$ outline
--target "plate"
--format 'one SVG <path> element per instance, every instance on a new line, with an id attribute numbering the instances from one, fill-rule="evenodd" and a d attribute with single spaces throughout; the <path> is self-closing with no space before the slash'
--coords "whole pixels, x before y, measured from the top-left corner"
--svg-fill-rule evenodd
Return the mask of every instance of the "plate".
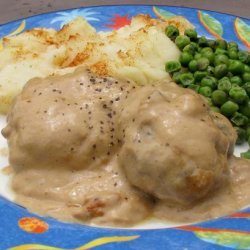
<path id="1" fill-rule="evenodd" d="M 191 225 L 174 225 L 158 222 L 148 223 L 132 229 L 124 229 L 97 227 L 59 222 L 57 220 L 45 217 L 40 217 L 11 202 L 13 195 L 10 190 L 6 189 L 8 178 L 1 173 L 0 180 L 0 249 L 24 250 L 39 249 L 55 250 L 64 249 L 75 249 L 79 250 L 90 249 L 120 250 L 127 249 L 140 250 L 167 249 L 198 250 L 203 249 L 216 250 L 228 248 L 239 249 L 250 249 L 250 207 L 229 216 Z M 58 29 L 76 17 L 81 16 L 88 20 L 98 31 L 106 31 L 119 28 L 130 23 L 131 18 L 139 13 L 148 14 L 154 18 L 164 19 L 177 15 L 181 15 L 187 18 L 195 27 L 199 34 L 211 38 L 221 38 L 232 41 L 236 41 L 242 49 L 250 49 L 250 20 L 221 13 L 188 8 L 144 5 L 120 5 L 115 6 L 107 6 L 73 9 L 43 14 L 12 22 L 0 26 L 0 50 L 2 46 L 1 38 L 18 34 L 25 30 L 37 27 L 52 28 Z M 8 164 L 6 157 L 0 157 L 0 163 L 1 169 Z M 6 147 L 6 143 L 1 136 L 0 141 L 0 150 Z M 0 117 L 0 129 L 5 125 L 5 117 Z M 245 146 L 236 148 L 236 156 Z"/>

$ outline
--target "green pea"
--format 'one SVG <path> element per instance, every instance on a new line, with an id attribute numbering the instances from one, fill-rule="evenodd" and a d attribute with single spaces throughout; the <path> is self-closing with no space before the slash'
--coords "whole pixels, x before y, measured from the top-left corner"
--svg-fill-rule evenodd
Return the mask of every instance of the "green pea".
<path id="1" fill-rule="evenodd" d="M 212 89 L 210 87 L 206 86 L 202 87 L 200 87 L 199 90 L 199 94 L 200 94 L 206 97 L 210 97 L 212 93 Z"/>
<path id="2" fill-rule="evenodd" d="M 216 66 L 215 65 L 214 74 L 217 79 L 221 79 L 222 77 L 226 76 L 228 72 L 228 68 L 227 68 L 226 64 L 220 64 Z"/>
<path id="3" fill-rule="evenodd" d="M 214 112 L 220 113 L 220 109 L 219 108 L 215 106 L 211 106 L 210 109 Z"/>
<path id="4" fill-rule="evenodd" d="M 228 49 L 228 55 L 230 59 L 234 59 L 234 60 L 238 59 L 238 51 L 234 49 L 230 49 L 229 51 Z"/>
<path id="5" fill-rule="evenodd" d="M 179 84 L 180 82 L 180 78 L 181 72 L 174 72 L 172 76 L 172 78 L 174 82 Z"/>
<path id="6" fill-rule="evenodd" d="M 250 67 L 249 66 L 245 64 L 244 67 L 244 72 L 246 72 L 250 73 Z"/>
<path id="7" fill-rule="evenodd" d="M 221 54 L 222 55 L 227 55 L 227 51 L 223 49 L 217 48 L 216 47 L 215 54 L 217 55 Z"/>
<path id="8" fill-rule="evenodd" d="M 220 54 L 219 55 L 215 55 L 214 61 L 214 65 L 216 66 L 221 64 L 225 64 L 228 65 L 229 61 L 228 57 L 226 55 Z"/>
<path id="9" fill-rule="evenodd" d="M 244 143 L 246 139 L 246 133 L 245 129 L 238 127 L 234 127 L 236 131 L 237 135 L 237 137 L 236 144 L 237 144 L 239 145 Z"/>
<path id="10" fill-rule="evenodd" d="M 230 78 L 230 80 L 232 84 L 236 84 L 240 86 L 243 84 L 241 77 L 238 76 L 234 76 Z"/>
<path id="11" fill-rule="evenodd" d="M 183 52 L 186 52 L 192 55 L 193 56 L 194 56 L 196 51 L 196 48 L 193 44 L 195 43 L 191 43 L 187 45 L 183 48 Z"/>
<path id="12" fill-rule="evenodd" d="M 249 52 L 245 51 L 239 51 L 238 54 L 238 58 L 241 62 L 246 63 L 246 64 L 250 62 L 250 56 Z"/>
<path id="13" fill-rule="evenodd" d="M 205 48 L 202 48 L 200 52 L 201 52 L 202 56 L 203 55 L 208 52 L 212 52 L 213 54 L 213 52 L 212 48 L 208 47 L 203 47 Z"/>
<path id="14" fill-rule="evenodd" d="M 249 150 L 245 152 L 242 152 L 240 155 L 241 158 L 250 159 L 250 150 Z M 249 142 L 248 141 L 248 143 L 249 143 Z"/>
<path id="15" fill-rule="evenodd" d="M 238 44 L 234 42 L 228 42 L 227 44 L 227 48 L 228 50 L 232 48 L 237 49 L 238 49 Z"/>
<path id="16" fill-rule="evenodd" d="M 247 72 L 243 74 L 242 77 L 244 82 L 250 82 L 250 73 Z"/>
<path id="17" fill-rule="evenodd" d="M 248 118 L 242 114 L 238 112 L 235 112 L 231 119 L 230 119 L 233 124 L 237 126 L 245 126 L 248 122 Z"/>
<path id="18" fill-rule="evenodd" d="M 218 89 L 223 91 L 227 93 L 229 92 L 232 86 L 232 85 L 228 77 L 224 77 L 218 81 Z"/>
<path id="19" fill-rule="evenodd" d="M 207 42 L 208 46 L 214 50 L 218 44 L 217 45 L 217 41 L 213 40 L 207 40 Z"/>
<path id="20" fill-rule="evenodd" d="M 193 91 L 198 92 L 200 87 L 199 85 L 195 84 L 191 84 L 187 87 L 190 89 L 195 90 Z"/>
<path id="21" fill-rule="evenodd" d="M 232 87 L 229 92 L 229 96 L 237 103 L 241 104 L 242 103 L 248 99 L 248 97 L 247 93 L 244 88 L 238 87 Z"/>
<path id="22" fill-rule="evenodd" d="M 227 49 L 227 42 L 224 40 L 216 40 L 217 44 L 217 48 L 223 49 L 223 50 Z"/>
<path id="23" fill-rule="evenodd" d="M 192 40 L 196 40 L 197 38 L 197 31 L 194 29 L 189 29 L 185 30 L 185 33 L 184 34 L 190 38 Z"/>
<path id="24" fill-rule="evenodd" d="M 165 30 L 165 34 L 172 40 L 176 40 L 174 39 L 179 35 L 179 31 L 175 26 L 171 25 L 170 25 L 168 26 L 167 26 Z"/>
<path id="25" fill-rule="evenodd" d="M 212 90 L 216 88 L 217 86 L 217 82 L 216 78 L 215 78 L 211 76 L 208 76 L 204 77 L 201 81 L 201 85 L 202 87 L 207 86 L 211 88 Z"/>
<path id="26" fill-rule="evenodd" d="M 239 107 L 237 103 L 234 102 L 229 100 L 230 101 L 227 101 L 222 105 L 220 109 L 222 114 L 228 117 L 231 117 L 237 110 L 238 112 Z"/>
<path id="27" fill-rule="evenodd" d="M 224 91 L 220 90 L 215 90 L 214 92 L 213 90 L 212 96 L 212 100 L 215 105 L 219 105 L 220 106 L 224 104 L 227 101 L 228 97 L 227 99 L 227 95 Z"/>
<path id="28" fill-rule="evenodd" d="M 208 43 L 206 37 L 202 36 L 198 39 L 198 45 L 201 47 L 207 47 L 208 45 Z"/>
<path id="29" fill-rule="evenodd" d="M 209 65 L 210 63 L 208 59 L 203 57 L 202 57 L 198 59 L 197 60 L 197 67 L 199 71 L 205 71 Z"/>
<path id="30" fill-rule="evenodd" d="M 250 82 L 248 82 L 246 83 L 242 86 L 250 97 Z"/>
<path id="31" fill-rule="evenodd" d="M 203 77 L 207 76 L 207 72 L 202 71 L 204 72 L 200 71 L 196 71 L 194 74 L 194 76 L 195 82 L 199 83 L 201 81 Z"/>
<path id="32" fill-rule="evenodd" d="M 187 87 L 191 84 L 194 84 L 195 81 L 192 73 L 182 73 L 180 76 L 180 80 L 181 84 L 185 87 Z"/>
<path id="33" fill-rule="evenodd" d="M 184 47 L 190 43 L 190 38 L 184 35 L 180 35 L 178 36 L 177 36 L 175 40 L 175 44 L 176 44 L 178 48 L 182 50 Z"/>
<path id="34" fill-rule="evenodd" d="M 188 66 L 189 62 L 194 59 L 193 58 L 193 57 L 190 53 L 184 52 L 183 52 L 180 57 L 179 60 L 182 66 L 186 66 L 184 67 Z"/>
<path id="35" fill-rule="evenodd" d="M 244 65 L 241 61 L 237 60 L 231 60 L 230 62 L 229 60 L 228 70 L 232 73 L 237 75 L 238 74 L 243 74 L 244 72 Z"/>
<path id="36" fill-rule="evenodd" d="M 192 72 L 196 72 L 198 68 L 198 64 L 196 60 L 191 60 L 188 65 L 189 70 Z"/>
<path id="37" fill-rule="evenodd" d="M 204 57 L 208 59 L 211 65 L 212 64 L 214 63 L 215 55 L 214 53 L 210 51 L 207 51 L 202 53 L 202 57 Z"/>
<path id="38" fill-rule="evenodd" d="M 241 87 L 237 84 L 235 83 L 232 83 L 232 88 L 236 88 Z"/>
<path id="39" fill-rule="evenodd" d="M 244 115 L 249 118 L 250 118 L 250 101 L 246 102 L 244 105 L 240 106 L 240 107 L 239 111 Z"/>
<path id="40" fill-rule="evenodd" d="M 194 47 L 196 51 L 197 51 L 199 47 L 197 43 L 195 42 L 191 42 L 190 44 Z"/>
<path id="41" fill-rule="evenodd" d="M 180 62 L 176 61 L 170 61 L 165 64 L 165 69 L 168 73 L 172 73 L 180 70 L 181 69 L 181 65 Z"/>
<path id="42" fill-rule="evenodd" d="M 201 53 L 196 53 L 194 57 L 195 60 L 196 58 L 196 60 L 202 57 Z"/>
<path id="43" fill-rule="evenodd" d="M 209 65 L 207 69 L 207 71 L 208 75 L 213 76 L 215 71 L 215 68 Z"/>

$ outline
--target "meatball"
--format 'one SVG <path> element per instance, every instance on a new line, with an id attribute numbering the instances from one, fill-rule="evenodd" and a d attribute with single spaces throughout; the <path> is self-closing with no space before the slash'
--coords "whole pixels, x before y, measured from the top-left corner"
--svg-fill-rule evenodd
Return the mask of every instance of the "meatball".
<path id="1" fill-rule="evenodd" d="M 29 167 L 64 167 L 76 169 L 80 169 L 98 165 L 108 160 L 112 154 L 117 150 L 118 142 L 115 128 L 117 108 L 121 99 L 124 98 L 121 88 L 125 91 L 133 86 L 126 82 L 117 80 L 107 77 L 103 78 L 86 72 L 79 68 L 75 73 L 62 76 L 51 77 L 44 79 L 34 79 L 27 83 L 21 94 L 17 97 L 8 117 L 8 126 L 1 132 L 8 140 L 10 151 L 10 164 L 17 170 Z"/>
<path id="2" fill-rule="evenodd" d="M 180 88 L 176 85 L 172 83 L 162 84 L 158 86 L 147 86 L 132 94 L 122 108 L 119 124 L 123 133 L 124 143 L 119 154 L 119 162 L 127 177 L 130 183 L 145 192 L 159 199 L 178 203 L 186 205 L 192 203 L 206 195 L 217 186 L 221 184 L 227 176 L 228 172 L 227 161 L 227 154 L 233 139 L 229 139 L 210 113 L 207 105 L 198 94 L 190 90 Z M 228 127 L 227 131 L 232 131 L 232 127 L 228 122 L 223 125 Z"/>

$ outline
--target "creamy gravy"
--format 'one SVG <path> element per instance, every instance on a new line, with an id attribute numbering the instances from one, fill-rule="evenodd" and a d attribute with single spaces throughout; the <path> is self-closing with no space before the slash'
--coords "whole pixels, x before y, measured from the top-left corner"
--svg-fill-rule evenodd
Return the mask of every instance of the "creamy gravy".
<path id="1" fill-rule="evenodd" d="M 158 202 L 154 210 L 154 214 L 156 217 L 163 218 L 177 222 L 187 223 L 201 221 L 219 217 L 225 215 L 229 214 L 246 207 L 250 205 L 250 165 L 249 160 L 242 159 L 234 157 L 231 157 L 229 161 L 230 176 L 228 182 L 223 186 L 213 191 L 209 195 L 198 202 L 189 207 L 182 207 L 175 204 L 170 205 L 166 202 Z"/>
<path id="2" fill-rule="evenodd" d="M 124 176 L 118 168 L 116 156 L 112 161 L 101 169 L 93 170 L 78 170 L 74 171 L 65 168 L 58 171 L 58 169 L 42 169 L 36 170 L 31 168 L 16 175 L 13 180 L 13 188 L 17 193 L 16 201 L 31 210 L 44 215 L 48 215 L 62 220 L 69 221 L 91 223 L 115 226 L 117 225 L 124 226 L 130 225 L 135 222 L 139 222 L 150 215 L 150 210 L 152 205 L 150 200 L 142 193 L 131 187 Z"/>
<path id="3" fill-rule="evenodd" d="M 10 155 L 10 163 L 14 170 L 12 185 L 18 203 L 37 213 L 54 217 L 67 221 L 117 226 L 130 226 L 152 215 L 172 221 L 190 222 L 204 220 L 230 213 L 250 204 L 250 161 L 234 158 L 232 154 L 236 136 L 231 124 L 221 115 L 212 113 L 200 96 L 190 90 L 180 88 L 175 84 L 164 81 L 153 86 L 137 86 L 130 82 L 106 78 L 99 78 L 82 69 L 78 69 L 75 73 L 60 77 L 51 77 L 44 79 L 35 79 L 29 82 L 16 100 L 8 117 L 8 126 L 1 132 L 8 140 Z"/>

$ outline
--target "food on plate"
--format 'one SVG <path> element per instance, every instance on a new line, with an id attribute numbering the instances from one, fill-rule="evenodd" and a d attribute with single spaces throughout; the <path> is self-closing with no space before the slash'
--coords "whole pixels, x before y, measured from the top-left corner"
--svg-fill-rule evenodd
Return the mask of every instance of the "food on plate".
<path id="1" fill-rule="evenodd" d="M 182 52 L 178 61 L 168 61 L 165 67 L 167 72 L 169 72 L 176 83 L 185 88 L 189 88 L 204 96 L 213 110 L 222 114 L 229 118 L 236 130 L 238 135 L 237 144 L 241 144 L 248 140 L 250 146 L 250 136 L 249 132 L 250 126 L 249 120 L 250 116 L 250 52 L 239 49 L 237 43 L 233 42 L 227 42 L 224 40 L 210 40 L 203 37 L 198 37 L 196 30 L 192 29 L 185 30 L 184 35 L 181 35 L 177 27 L 171 25 L 166 27 L 165 33 L 177 46 Z M 241 154 L 243 157 L 250 158 L 250 151 Z"/>
<path id="2" fill-rule="evenodd" d="M 159 218 L 165 218 L 173 221 L 192 222 L 211 218 L 232 212 L 249 204 L 250 165 L 247 160 L 234 158 L 232 154 L 237 135 L 228 120 L 223 116 L 212 111 L 202 97 L 192 90 L 181 88 L 167 78 L 150 84 L 138 84 L 130 80 L 97 75 L 85 68 L 78 68 L 75 72 L 61 76 L 53 76 L 42 79 L 36 78 L 28 82 L 15 100 L 8 116 L 7 125 L 2 132 L 8 141 L 10 153 L 10 163 L 14 170 L 12 185 L 18 203 L 35 212 L 68 221 L 116 226 L 130 226 L 140 222 L 153 215 Z"/>
<path id="3" fill-rule="evenodd" d="M 176 18 L 163 22 L 144 15 L 138 15 L 132 19 L 131 24 L 113 32 L 97 32 L 91 25 L 81 18 L 76 19 L 58 31 L 52 29 L 38 28 L 27 31 L 17 36 L 4 38 L 4 48 L 0 53 L 1 60 L 0 65 L 0 113 L 6 113 L 9 109 L 11 103 L 13 99 L 21 90 L 27 81 L 35 77 L 45 77 L 56 74 L 62 75 L 66 73 L 72 72 L 78 67 L 82 65 L 88 66 L 92 72 L 102 75 L 110 75 L 116 77 L 123 77 L 127 79 L 133 80 L 139 84 L 148 83 L 168 77 L 168 73 L 164 69 L 165 62 L 178 59 L 180 52 L 176 45 L 165 35 L 164 30 L 167 24 L 173 22 L 180 29 L 193 27 L 190 23 L 180 18 Z"/>
<path id="4" fill-rule="evenodd" d="M 84 20 L 79 18 L 66 25 L 59 31 L 48 29 L 33 29 L 15 37 L 4 38 L 4 48 L 0 53 L 3 59 L 0 64 L 0 112 L 8 112 L 7 125 L 2 131 L 3 136 L 8 140 L 10 164 L 14 172 L 11 184 L 16 196 L 16 202 L 36 213 L 50 216 L 66 221 L 103 225 L 127 227 L 139 223 L 152 216 L 173 221 L 188 222 L 200 221 L 227 214 L 248 205 L 250 201 L 249 185 L 250 181 L 250 161 L 233 157 L 235 141 L 244 140 L 249 131 L 248 124 L 249 115 L 248 108 L 249 53 L 238 50 L 237 46 L 231 42 L 208 40 L 204 37 L 198 37 L 196 32 L 188 21 L 180 17 L 174 17 L 164 21 L 156 20 L 144 15 L 133 17 L 131 24 L 112 32 L 98 32 Z M 229 117 L 236 130 L 225 116 Z"/>

